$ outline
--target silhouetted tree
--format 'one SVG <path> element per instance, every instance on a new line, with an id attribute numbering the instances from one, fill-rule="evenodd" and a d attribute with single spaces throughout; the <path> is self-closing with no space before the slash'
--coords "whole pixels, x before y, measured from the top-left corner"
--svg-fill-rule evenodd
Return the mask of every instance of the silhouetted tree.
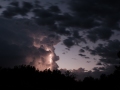
<path id="1" fill-rule="evenodd" d="M 1 90 L 1 88 L 8 89 L 26 89 L 43 90 L 41 89 L 46 90 L 50 89 L 57 90 L 62 89 L 60 90 L 66 89 L 66 90 L 70 89 L 79 90 L 86 90 L 88 88 L 94 90 L 98 89 L 98 88 L 102 90 L 107 89 L 105 90 L 111 89 L 116 90 L 120 90 L 120 65 L 115 66 L 116 69 L 115 70 L 112 74 L 109 75 L 103 74 L 97 79 L 90 76 L 83 79 L 83 81 L 81 80 L 76 81 L 75 79 L 75 75 L 74 75 L 68 70 L 64 73 L 66 74 L 61 73 L 61 71 L 59 70 L 55 70 L 51 71 L 50 69 L 46 69 L 43 71 L 36 70 L 34 66 L 26 65 L 18 65 L 20 66 L 16 66 L 13 68 L 6 68 L 0 67 L 0 89 Z M 117 53 L 118 57 L 120 58 L 120 52 Z"/>

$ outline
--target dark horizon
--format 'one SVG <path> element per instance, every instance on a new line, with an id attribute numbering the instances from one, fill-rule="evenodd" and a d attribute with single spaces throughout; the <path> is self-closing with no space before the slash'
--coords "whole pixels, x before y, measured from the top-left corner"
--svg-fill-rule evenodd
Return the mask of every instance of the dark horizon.
<path id="1" fill-rule="evenodd" d="M 36 70 L 34 66 L 26 65 L 22 65 L 18 66 L 15 66 L 15 67 L 11 69 L 12 68 L 0 68 L 0 88 L 5 89 L 26 89 L 43 90 L 51 90 L 49 89 L 57 90 L 76 89 L 74 90 L 84 89 L 88 89 L 87 85 L 88 87 L 89 85 L 89 89 L 95 90 L 99 87 L 99 89 L 110 89 L 119 90 L 120 88 L 119 84 L 120 82 L 120 65 L 115 67 L 117 68 L 116 69 L 112 74 L 108 75 L 104 74 L 100 75 L 100 78 L 95 78 L 90 76 L 86 77 L 82 80 L 76 80 L 75 76 L 69 71 L 67 71 L 63 74 L 60 70 L 55 70 L 51 71 L 50 69 L 47 69 L 43 71 Z"/>

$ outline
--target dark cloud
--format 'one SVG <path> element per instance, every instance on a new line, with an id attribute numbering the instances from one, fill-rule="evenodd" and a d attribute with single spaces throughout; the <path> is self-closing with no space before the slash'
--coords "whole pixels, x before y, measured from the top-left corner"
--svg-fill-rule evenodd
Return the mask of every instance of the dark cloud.
<path id="1" fill-rule="evenodd" d="M 24 47 L 17 47 L 19 46 L 12 44 L 14 45 L 8 45 L 7 43 L 1 42 L 2 44 L 0 46 L 1 51 L 0 52 L 0 65 L 4 67 L 7 67 L 16 65 L 25 64 L 24 59 L 26 56 L 27 55 L 29 55 L 29 51 L 31 51 L 30 48 Z M 24 54 L 25 53 L 27 54 Z"/>
<path id="2" fill-rule="evenodd" d="M 49 30 L 50 31 L 51 31 L 57 34 L 65 36 L 70 36 L 71 34 L 71 32 L 67 30 L 65 29 L 67 28 L 60 26 L 62 27 L 59 27 L 56 25 L 54 21 L 47 21 L 46 19 L 46 23 L 45 21 L 42 22 L 45 22 L 45 24 L 40 21 L 38 20 L 40 19 L 35 19 L 37 20 L 39 25 L 41 25 L 48 26 Z M 52 19 L 52 18 L 51 17 L 51 19 Z M 49 24 L 49 22 L 50 22 L 50 23 Z"/>
<path id="3" fill-rule="evenodd" d="M 0 10 L 2 7 L 3 6 L 0 6 Z"/>
<path id="4" fill-rule="evenodd" d="M 64 49 L 69 50 L 65 53 L 69 53 L 67 52 L 71 49 L 70 48 L 66 48 Z"/>
<path id="5" fill-rule="evenodd" d="M 35 0 L 34 3 L 35 6 L 33 7 L 38 8 L 44 8 L 39 4 L 42 3 L 38 0 Z"/>
<path id="6" fill-rule="evenodd" d="M 7 18 L 11 18 L 19 13 L 17 13 L 19 10 L 19 8 L 9 7 L 11 6 L 7 7 L 7 10 L 3 11 L 2 15 Z"/>
<path id="7" fill-rule="evenodd" d="M 94 67 L 93 69 L 94 71 L 98 71 L 102 70 L 102 71 L 106 69 L 105 67 Z"/>
<path id="8" fill-rule="evenodd" d="M 96 78 L 100 78 L 100 75 L 103 74 L 109 75 L 110 74 L 115 70 L 115 67 L 114 66 L 110 66 L 108 67 L 95 67 L 90 71 L 85 70 L 85 68 L 83 68 L 75 69 L 71 70 L 72 74 L 74 74 L 75 75 L 77 80 L 82 80 L 86 77 L 92 76 L 92 77 Z M 67 70 L 63 70 L 61 71 L 65 71 Z"/>
<path id="9" fill-rule="evenodd" d="M 91 41 L 95 43 L 98 39 L 99 41 L 99 38 L 95 35 L 97 34 L 94 35 L 90 34 L 86 36 L 88 37 L 87 38 Z"/>
<path id="10" fill-rule="evenodd" d="M 64 46 L 65 44 L 68 48 L 72 48 L 70 47 L 75 45 L 80 46 L 79 43 L 84 42 L 82 43 L 86 43 L 86 40 L 80 36 L 78 31 L 73 31 L 73 33 L 72 37 L 68 37 L 67 39 L 63 40 Z M 61 33 L 65 35 L 67 36 L 71 35 L 71 31 L 65 31 Z M 60 31 L 61 31 L 61 30 L 60 29 Z"/>
<path id="11" fill-rule="evenodd" d="M 16 65 L 27 64 L 28 64 L 32 65 L 41 70 L 43 70 L 47 68 L 56 69 L 58 68 L 56 61 L 60 59 L 59 58 L 55 53 L 54 50 L 56 49 L 52 46 L 57 44 L 60 40 L 59 36 L 55 35 L 47 30 L 47 28 L 41 26 L 41 27 L 36 24 L 31 20 L 25 19 L 10 19 L 0 18 L 0 43 L 1 41 L 0 48 L 0 66 L 7 67 L 12 67 Z M 52 63 L 50 63 L 50 58 L 52 61 Z"/>
<path id="12" fill-rule="evenodd" d="M 34 9 L 33 11 L 35 15 L 35 16 L 40 17 L 46 19 L 44 18 L 48 18 L 52 16 L 52 14 L 49 10 L 41 9 Z"/>
<path id="13" fill-rule="evenodd" d="M 103 65 L 101 64 L 103 63 L 99 62 L 95 65 Z"/>
<path id="14" fill-rule="evenodd" d="M 61 53 L 64 54 L 65 54 L 65 52 Z"/>
<path id="15" fill-rule="evenodd" d="M 93 30 L 88 31 L 88 36 L 87 36 L 89 40 L 93 41 L 91 42 L 96 42 L 96 41 L 101 39 L 102 40 L 109 40 L 112 35 L 113 34 L 114 34 L 112 30 L 108 28 L 103 28 L 97 27 L 99 28 L 96 28 Z"/>
<path id="16" fill-rule="evenodd" d="M 19 2 L 15 1 L 13 2 L 11 2 L 10 5 L 17 7 L 19 6 Z"/>
<path id="17" fill-rule="evenodd" d="M 26 13 L 30 12 L 30 11 L 33 7 L 33 5 L 29 2 L 23 2 L 23 5 L 20 11 L 21 11 L 20 14 L 22 15 L 26 15 Z"/>
<path id="18" fill-rule="evenodd" d="M 65 14 L 70 18 L 66 19 L 61 19 L 61 24 L 59 25 L 63 25 L 67 27 L 77 28 L 78 30 L 79 31 L 83 31 L 87 29 L 87 30 L 84 36 L 87 35 L 87 38 L 84 39 L 89 39 L 91 41 L 95 43 L 96 41 L 101 40 L 105 41 L 106 40 L 110 39 L 113 34 L 114 34 L 113 31 L 115 29 L 119 30 L 120 12 L 119 14 L 120 6 L 119 7 L 120 2 L 117 0 L 116 1 L 110 0 L 112 1 L 104 0 L 105 1 L 97 0 L 98 1 L 94 0 L 70 0 L 69 4 L 68 2 L 69 8 L 69 10 L 71 10 L 70 14 Z M 73 37 L 78 38 L 80 38 L 79 34 L 74 30 L 70 32 L 73 33 Z M 64 17 L 66 15 L 60 15 L 62 16 L 60 17 Z M 82 30 L 81 29 L 82 27 Z"/>
<path id="19" fill-rule="evenodd" d="M 73 16 L 68 13 L 66 13 L 64 14 L 60 17 L 59 16 L 59 20 L 62 22 L 59 24 L 62 25 L 69 27 L 75 27 L 80 28 L 78 27 L 82 28 L 86 29 L 85 28 L 89 29 L 87 28 L 92 28 L 93 26 L 97 24 L 98 23 L 93 20 L 89 18 L 82 18 L 77 16 Z M 60 19 L 61 17 L 61 20 Z"/>
<path id="20" fill-rule="evenodd" d="M 38 25 L 49 26 L 50 25 L 54 25 L 55 21 L 51 18 L 36 18 L 35 20 Z"/>
<path id="21" fill-rule="evenodd" d="M 86 51 L 84 49 L 80 49 L 80 52 L 83 53 Z"/>
<path id="22" fill-rule="evenodd" d="M 100 39 L 103 40 L 107 40 L 114 34 L 112 30 L 113 28 L 114 30 L 116 26 L 118 30 L 120 14 L 119 11 L 120 8 L 118 3 L 120 3 L 119 1 L 115 1 L 114 4 L 107 1 L 94 0 L 88 1 L 90 0 L 70 0 L 69 3 L 67 3 L 69 6 L 70 13 L 62 13 L 60 9 L 57 5 L 51 5 L 48 7 L 43 7 L 39 4 L 41 3 L 37 1 L 36 0 L 34 4 L 27 2 L 23 2 L 21 8 L 17 1 L 12 2 L 2 14 L 6 17 L 9 18 L 10 18 L 19 14 L 25 16 L 23 15 L 27 15 L 28 12 L 32 12 L 34 14 L 33 18 L 37 23 L 39 25 L 49 26 L 50 30 L 51 30 L 61 35 L 68 35 L 68 36 L 72 35 L 74 37 L 72 38 L 80 39 L 79 41 L 74 39 L 75 46 L 76 44 L 76 40 L 79 44 L 81 40 L 86 43 L 86 40 L 84 39 L 89 39 L 90 41 L 95 42 Z M 86 29 L 88 29 L 87 33 L 86 31 L 87 38 L 81 38 L 83 37 L 79 35 L 79 31 L 82 31 Z M 71 30 L 66 30 L 67 28 L 71 28 Z M 77 30 L 74 30 L 74 28 L 77 28 Z M 80 29 L 81 27 L 82 29 L 82 30 Z M 110 1 L 113 2 L 112 0 Z M 38 7 L 39 6 L 41 7 Z"/>
<path id="23" fill-rule="evenodd" d="M 79 56 L 84 57 L 85 59 L 90 59 L 91 58 L 85 55 L 85 54 L 81 54 L 82 53 L 78 54 Z M 89 61 L 87 61 L 89 63 Z M 91 62 L 91 61 L 90 61 Z"/>
<path id="24" fill-rule="evenodd" d="M 80 36 L 78 31 L 73 31 L 73 37 L 80 39 L 82 37 Z"/>
<path id="25" fill-rule="evenodd" d="M 72 10 L 74 15 L 77 16 L 85 18 L 92 18 L 94 20 L 98 20 L 96 19 L 101 20 L 105 20 L 107 24 L 107 26 L 108 26 L 112 27 L 110 25 L 114 26 L 115 25 L 116 25 L 119 19 L 120 13 L 119 14 L 120 5 L 119 7 L 120 2 L 119 0 L 113 1 L 115 0 L 109 0 L 111 1 L 105 0 L 96 0 L 98 1 L 94 0 L 73 0 L 75 1 L 71 0 L 70 0 L 69 7 L 70 10 Z M 110 23 L 112 22 L 112 19 L 114 23 Z"/>
<path id="26" fill-rule="evenodd" d="M 68 38 L 63 41 L 64 45 L 68 47 L 69 48 L 73 46 L 74 44 L 73 38 L 70 37 Z"/>
<path id="27" fill-rule="evenodd" d="M 59 27 L 54 31 L 57 33 L 61 35 L 63 35 L 67 36 L 71 35 L 70 31 L 66 30 L 66 28 L 64 27 Z"/>
<path id="28" fill-rule="evenodd" d="M 79 54 L 80 56 L 85 57 L 87 55 L 81 54 Z"/>
<path id="29" fill-rule="evenodd" d="M 99 55 L 101 57 L 100 61 L 105 63 L 112 64 L 118 64 L 116 63 L 120 62 L 117 56 L 117 52 L 119 51 L 120 45 L 120 41 L 118 40 L 112 40 L 114 41 L 110 40 L 109 40 L 107 45 L 104 46 L 103 44 L 99 44 L 94 50 L 88 50 L 90 51 L 92 55 Z"/>
<path id="30" fill-rule="evenodd" d="M 26 15 L 27 15 L 28 12 L 33 12 L 34 15 L 33 18 L 36 22 L 38 25 L 42 25 L 47 26 L 51 29 L 50 30 L 55 32 L 61 35 L 70 36 L 72 34 L 74 39 L 73 40 L 75 44 L 74 45 L 78 44 L 77 45 L 81 42 L 86 42 L 86 40 L 79 35 L 79 31 L 77 30 L 71 30 L 73 31 L 66 30 L 67 27 L 71 27 L 72 26 L 73 28 L 75 24 L 75 26 L 78 25 L 78 26 L 80 25 L 76 23 L 79 22 L 81 23 L 81 26 L 85 21 L 85 24 L 87 20 L 83 19 L 85 20 L 82 20 L 82 17 L 80 21 L 77 17 L 76 20 L 75 20 L 73 16 L 68 13 L 59 14 L 57 13 L 60 13 L 60 10 L 58 6 L 52 5 L 49 7 L 48 8 L 38 7 L 34 6 L 37 4 L 34 5 L 28 2 L 23 2 L 21 8 L 18 2 L 16 0 L 15 2 L 11 2 L 10 4 L 5 11 L 4 10 L 2 14 L 4 17 L 11 18 L 14 16 L 19 15 L 19 14 L 23 16 Z M 89 18 L 90 23 L 91 21 L 90 25 L 92 22 L 91 20 L 93 20 Z M 56 24 L 57 21 L 57 26 Z M 85 25 L 87 25 L 86 23 Z M 70 43 L 70 40 L 69 41 Z"/>
<path id="31" fill-rule="evenodd" d="M 11 17 L 21 14 L 19 15 L 25 16 L 29 11 L 30 13 L 30 11 L 33 7 L 33 5 L 29 2 L 24 2 L 26 1 L 22 2 L 22 7 L 20 7 L 19 2 L 15 1 L 16 2 L 11 2 L 9 6 L 8 5 L 5 11 L 3 11 L 2 15 L 7 18 L 13 18 Z"/>
<path id="32" fill-rule="evenodd" d="M 63 26 L 69 26 L 73 24 L 73 22 L 70 22 L 73 18 L 69 13 L 64 13 L 62 15 L 61 14 L 56 15 L 55 17 L 57 21 L 62 21 L 60 22 L 60 25 L 63 25 Z M 70 23 L 71 23 L 71 24 Z M 70 25 L 69 24 L 70 24 Z"/>
<path id="33" fill-rule="evenodd" d="M 99 67 L 100 70 L 105 70 L 105 67 Z"/>
<path id="34" fill-rule="evenodd" d="M 55 13 L 60 13 L 61 11 L 58 6 L 50 6 L 48 10 Z"/>
<path id="35" fill-rule="evenodd" d="M 99 71 L 99 68 L 98 67 L 94 67 L 93 70 L 95 71 Z"/>
<path id="36" fill-rule="evenodd" d="M 86 47 L 81 47 L 84 49 L 89 51 L 90 49 L 90 47 L 88 46 L 84 46 Z"/>

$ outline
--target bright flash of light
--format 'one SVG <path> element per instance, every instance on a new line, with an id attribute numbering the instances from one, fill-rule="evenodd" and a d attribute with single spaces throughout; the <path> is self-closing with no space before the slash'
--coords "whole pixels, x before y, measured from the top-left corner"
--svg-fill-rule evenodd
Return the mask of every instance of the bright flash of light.
<path id="1" fill-rule="evenodd" d="M 52 53 L 50 53 L 49 56 L 49 62 L 51 65 L 52 61 Z M 51 50 L 47 48 L 46 50 L 49 51 Z"/>
<path id="2" fill-rule="evenodd" d="M 49 58 L 50 65 L 52 62 L 52 54 L 50 54 L 49 56 L 50 60 Z"/>
<path id="3" fill-rule="evenodd" d="M 51 52 L 48 57 L 48 62 L 50 66 L 49 68 L 48 66 L 48 69 L 52 69 L 51 65 L 52 63 L 52 58 L 53 56 Z M 45 50 L 50 51 L 52 51 L 48 48 Z"/>

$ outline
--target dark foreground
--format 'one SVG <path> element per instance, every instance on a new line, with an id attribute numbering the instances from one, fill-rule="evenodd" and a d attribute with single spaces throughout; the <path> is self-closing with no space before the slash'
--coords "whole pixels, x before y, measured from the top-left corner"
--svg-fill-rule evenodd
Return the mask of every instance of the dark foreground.
<path id="1" fill-rule="evenodd" d="M 61 71 L 57 70 L 50 71 L 50 70 L 39 71 L 35 69 L 36 68 L 32 66 L 20 65 L 22 66 L 17 66 L 13 68 L 0 68 L 0 90 L 10 89 L 23 90 L 27 89 L 38 90 L 84 90 L 88 89 L 93 90 L 110 90 L 108 89 L 115 90 L 120 90 L 120 66 L 116 67 L 116 69 L 113 74 L 108 75 L 102 74 L 99 79 L 96 79 L 92 77 L 86 77 L 82 82 L 81 80 L 77 81 L 76 81 L 74 76 L 69 73 L 71 72 L 67 72 L 64 74 L 62 74 Z"/>

